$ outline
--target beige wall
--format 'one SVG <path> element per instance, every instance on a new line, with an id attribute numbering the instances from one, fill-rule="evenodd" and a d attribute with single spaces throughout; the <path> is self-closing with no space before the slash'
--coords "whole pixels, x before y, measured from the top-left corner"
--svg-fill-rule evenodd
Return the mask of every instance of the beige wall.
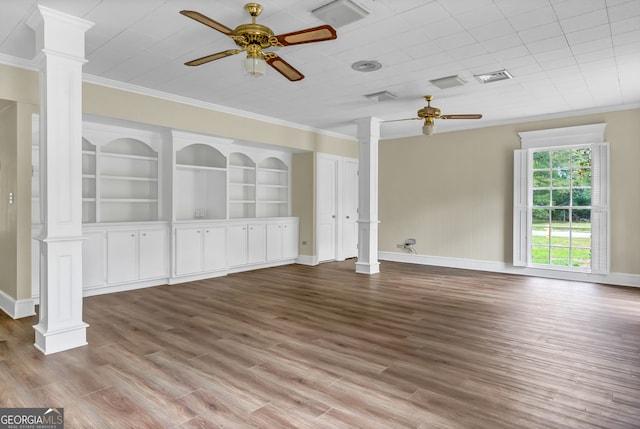
<path id="1" fill-rule="evenodd" d="M 16 252 L 17 234 L 17 204 L 8 204 L 9 192 L 14 193 L 17 199 L 17 107 L 17 103 L 1 100 L 0 105 L 0 212 L 2 216 L 0 220 L 0 289 L 13 298 L 17 298 L 17 256 Z"/>
<path id="2" fill-rule="evenodd" d="M 299 239 L 299 255 L 314 256 L 315 252 L 315 188 L 314 184 L 315 170 L 315 158 L 314 153 L 310 152 L 293 154 L 291 179 L 292 185 L 292 215 L 300 218 Z"/>
<path id="3" fill-rule="evenodd" d="M 16 300 L 31 298 L 31 145 L 31 115 L 37 111 L 38 95 L 38 73 L 4 65 L 0 65 L 0 129 L 0 211 L 1 215 L 0 224 L 0 289 Z M 13 192 L 15 197 L 14 204 L 8 205 L 8 192 Z"/>
<path id="4" fill-rule="evenodd" d="M 396 244 L 401 243 L 407 238 L 415 238 L 417 253 L 423 255 L 506 263 L 512 262 L 513 151 L 521 146 L 518 132 L 607 122 L 605 137 L 611 145 L 611 271 L 617 273 L 640 274 L 640 229 L 636 226 L 640 209 L 640 168 L 636 167 L 640 155 L 640 109 L 509 125 L 384 141 L 380 145 L 379 177 L 380 251 L 397 252 Z"/>
<path id="5" fill-rule="evenodd" d="M 352 139 L 341 138 L 293 128 L 206 109 L 194 106 L 91 84 L 85 83 L 83 87 L 83 112 L 106 117 L 126 120 L 241 140 L 275 145 L 302 150 L 319 151 L 340 155 L 357 152 L 357 142 Z"/>

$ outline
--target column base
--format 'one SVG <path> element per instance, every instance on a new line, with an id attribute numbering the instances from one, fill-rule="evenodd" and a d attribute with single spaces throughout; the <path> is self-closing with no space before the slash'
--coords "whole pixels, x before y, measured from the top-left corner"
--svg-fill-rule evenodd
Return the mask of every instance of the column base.
<path id="1" fill-rule="evenodd" d="M 55 330 L 47 330 L 40 325 L 34 325 L 35 335 L 35 341 L 34 346 L 44 354 L 47 355 L 71 349 L 82 346 L 87 345 L 86 336 L 86 329 L 89 325 L 83 322 L 78 326 Z"/>
<path id="2" fill-rule="evenodd" d="M 376 274 L 380 272 L 380 263 L 366 263 L 356 262 L 355 267 L 356 265 L 356 273 L 365 274 Z"/>

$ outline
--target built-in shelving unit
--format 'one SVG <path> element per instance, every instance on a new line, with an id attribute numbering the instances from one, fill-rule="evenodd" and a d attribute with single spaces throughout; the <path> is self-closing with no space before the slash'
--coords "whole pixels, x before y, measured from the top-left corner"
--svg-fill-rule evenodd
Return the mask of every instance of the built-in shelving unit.
<path id="1" fill-rule="evenodd" d="M 246 155 L 242 153 L 231 153 L 229 157 L 229 218 L 251 218 L 256 217 L 256 164 Z"/>
<path id="2" fill-rule="evenodd" d="M 257 217 L 279 217 L 288 215 L 289 207 L 289 187 L 288 168 L 286 164 L 279 159 L 272 157 L 268 157 L 261 161 L 257 169 L 257 178 L 256 182 L 257 190 Z"/>
<path id="3" fill-rule="evenodd" d="M 298 219 L 290 216 L 290 177 L 291 153 L 215 136 L 149 127 L 108 125 L 98 122 L 84 122 L 81 157 L 82 183 L 83 259 L 83 292 L 88 295 L 168 283 L 177 283 L 223 275 L 233 272 L 291 263 L 297 258 Z M 40 229 L 39 148 L 37 120 L 34 120 L 32 151 L 33 161 L 33 177 L 32 184 L 34 237 Z M 34 270 L 39 267 L 39 248 L 37 243 L 32 254 Z M 33 294 L 39 290 L 38 273 L 34 272 Z"/>

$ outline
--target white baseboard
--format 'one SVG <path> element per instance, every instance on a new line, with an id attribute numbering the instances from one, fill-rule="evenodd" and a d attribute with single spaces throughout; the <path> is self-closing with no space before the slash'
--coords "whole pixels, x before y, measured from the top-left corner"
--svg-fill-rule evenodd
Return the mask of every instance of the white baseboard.
<path id="1" fill-rule="evenodd" d="M 319 264 L 319 262 L 317 256 L 303 255 L 299 255 L 296 260 L 296 263 L 303 265 L 314 266 Z"/>
<path id="2" fill-rule="evenodd" d="M 18 319 L 35 315 L 35 303 L 33 299 L 27 299 L 17 300 L 0 290 L 0 309 L 14 319 Z"/>
<path id="3" fill-rule="evenodd" d="M 129 283 L 113 285 L 101 285 L 96 287 L 86 288 L 83 291 L 83 296 L 86 297 L 99 295 L 120 292 L 139 289 L 163 285 L 167 285 L 167 279 L 165 278 L 133 283 Z"/>
<path id="4" fill-rule="evenodd" d="M 510 264 L 495 262 L 431 256 L 390 252 L 379 252 L 378 257 L 381 260 L 418 264 L 493 272 L 511 274 L 531 276 L 564 280 L 589 282 L 625 286 L 640 287 L 640 275 L 623 273 L 610 273 L 606 275 L 556 270 L 549 270 L 525 267 L 515 267 Z"/>

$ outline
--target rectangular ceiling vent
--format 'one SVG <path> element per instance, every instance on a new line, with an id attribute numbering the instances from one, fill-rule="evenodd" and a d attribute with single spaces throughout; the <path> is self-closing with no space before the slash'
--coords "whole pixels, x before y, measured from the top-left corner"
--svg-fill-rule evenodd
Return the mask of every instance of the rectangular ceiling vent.
<path id="1" fill-rule="evenodd" d="M 462 86 L 467 82 L 463 78 L 458 75 L 450 76 L 432 80 L 430 80 L 431 84 L 441 89 L 451 88 L 454 87 Z"/>
<path id="2" fill-rule="evenodd" d="M 476 79 L 482 83 L 489 83 L 504 80 L 512 79 L 513 77 L 506 69 L 502 70 L 483 74 L 475 75 Z"/>
<path id="3" fill-rule="evenodd" d="M 335 0 L 325 5 L 315 9 L 311 13 L 316 17 L 335 28 L 341 27 L 345 25 L 350 24 L 367 16 L 369 13 L 368 11 L 349 0 Z"/>
<path id="4" fill-rule="evenodd" d="M 386 91 L 382 91 L 365 95 L 365 97 L 371 101 L 375 102 L 379 102 L 391 100 L 395 99 L 398 97 L 397 95 L 392 93 L 385 90 Z"/>

